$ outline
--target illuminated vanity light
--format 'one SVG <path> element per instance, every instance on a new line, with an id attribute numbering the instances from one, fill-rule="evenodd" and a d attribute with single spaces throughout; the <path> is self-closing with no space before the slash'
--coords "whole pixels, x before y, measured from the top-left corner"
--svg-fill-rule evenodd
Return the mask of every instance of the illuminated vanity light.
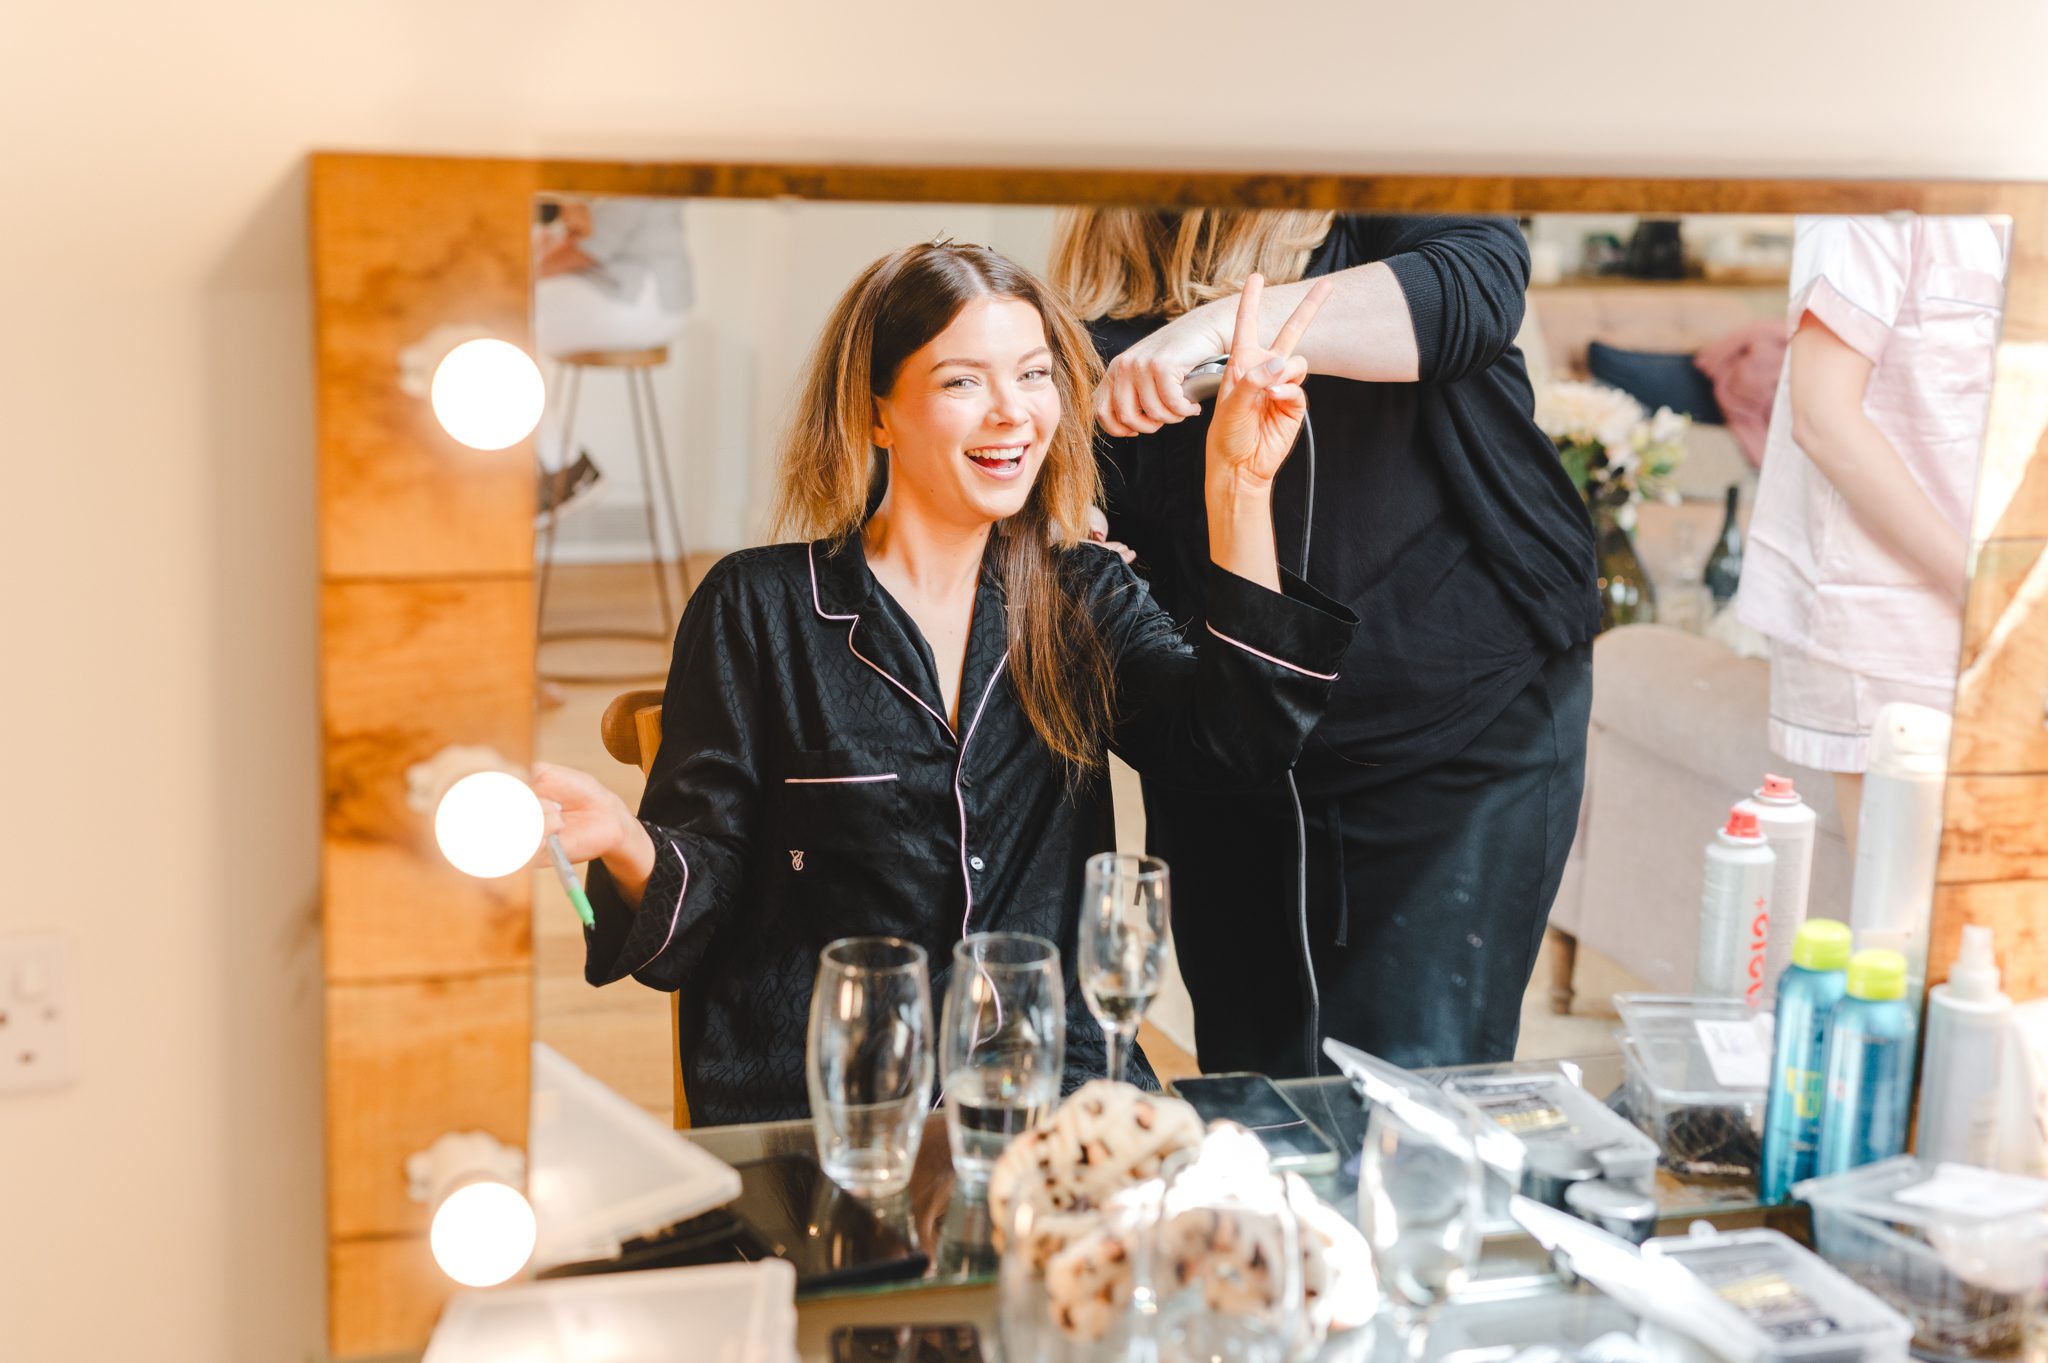
<path id="1" fill-rule="evenodd" d="M 428 1242 L 436 1263 L 451 1279 L 466 1286 L 487 1287 L 502 1283 L 522 1270 L 534 1253 L 538 1238 L 537 1217 L 519 1185 L 526 1181 L 525 1155 L 482 1131 L 445 1132 L 433 1145 L 408 1157 L 405 1166 L 409 1197 L 433 1209 Z"/>
<path id="2" fill-rule="evenodd" d="M 545 386 L 540 369 L 529 355 L 518 347 L 501 340 L 487 338 L 467 341 L 451 349 L 435 368 L 430 388 L 430 401 L 439 422 L 452 438 L 471 448 L 488 451 L 504 449 L 526 438 L 539 425 L 545 402 Z"/>
<path id="3" fill-rule="evenodd" d="M 448 1195 L 433 1214 L 429 1241 L 435 1261 L 452 1280 L 469 1287 L 489 1287 L 504 1282 L 519 1272 L 531 1257 L 537 1241 L 537 1220 L 528 1199 L 518 1190 L 503 1182 L 481 1181 L 464 1184 Z"/>
<path id="4" fill-rule="evenodd" d="M 434 808 L 435 841 L 448 861 L 464 874 L 487 879 L 509 875 L 526 867 L 541 847 L 546 821 L 540 801 L 526 782 L 506 771 L 477 771 L 452 783 Z"/>

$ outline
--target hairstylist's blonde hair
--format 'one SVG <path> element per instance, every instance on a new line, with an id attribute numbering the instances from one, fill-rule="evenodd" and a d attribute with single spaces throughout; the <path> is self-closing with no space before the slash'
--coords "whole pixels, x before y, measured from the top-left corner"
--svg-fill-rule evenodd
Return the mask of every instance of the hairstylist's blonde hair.
<path id="1" fill-rule="evenodd" d="M 871 442 L 876 398 L 890 393 L 904 361 L 948 326 L 968 301 L 983 296 L 1014 298 L 1032 305 L 1043 321 L 1061 407 L 1060 419 L 1025 507 L 994 526 L 995 563 L 1006 598 L 1010 677 L 1030 724 L 1076 780 L 1101 765 L 1115 709 L 1112 661 L 1087 611 L 1064 588 L 1055 553 L 1080 542 L 1100 493 L 1087 401 L 1101 368 L 1088 334 L 1056 295 L 1036 276 L 986 247 L 941 242 L 915 245 L 882 257 L 862 272 L 835 306 L 811 357 L 782 453 L 776 530 L 842 543 L 860 531 L 885 460 Z"/>
<path id="2" fill-rule="evenodd" d="M 1222 209 L 1161 209 L 1081 207 L 1062 210 L 1057 221 L 1049 271 L 1053 282 L 1083 319 L 1177 316 L 1207 301 L 1238 293 L 1251 273 L 1260 273 L 1269 285 L 1298 281 L 1313 251 L 1327 236 L 1334 214 L 1326 211 Z"/>

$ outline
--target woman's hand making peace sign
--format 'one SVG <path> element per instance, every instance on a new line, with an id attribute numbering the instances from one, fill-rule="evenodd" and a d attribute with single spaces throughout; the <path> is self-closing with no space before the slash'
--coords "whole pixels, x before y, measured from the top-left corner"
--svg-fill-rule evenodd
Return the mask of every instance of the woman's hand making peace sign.
<path id="1" fill-rule="evenodd" d="M 1207 436 L 1207 476 L 1213 486 L 1220 478 L 1245 491 L 1261 490 L 1274 479 L 1293 446 L 1308 406 L 1300 383 L 1307 373 L 1307 361 L 1293 351 L 1333 287 L 1326 278 L 1312 287 L 1281 328 L 1270 350 L 1259 343 L 1258 326 L 1263 279 L 1255 273 L 1248 279 L 1239 300 L 1230 352 Z"/>

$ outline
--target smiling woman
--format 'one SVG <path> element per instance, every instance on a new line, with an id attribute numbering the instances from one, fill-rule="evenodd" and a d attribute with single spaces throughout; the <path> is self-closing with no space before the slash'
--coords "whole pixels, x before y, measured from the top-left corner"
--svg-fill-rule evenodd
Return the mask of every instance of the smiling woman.
<path id="1" fill-rule="evenodd" d="M 782 531 L 840 542 L 861 532 L 875 573 L 914 619 L 935 654 L 948 724 L 956 722 L 959 677 L 976 577 L 987 545 L 1008 601 L 1012 682 L 1033 728 L 1053 751 L 1077 770 L 1099 763 L 1112 698 L 1108 659 L 1094 630 L 1056 580 L 1054 545 L 1075 546 L 1099 494 L 1085 405 L 1099 368 L 1087 335 L 1035 277 L 1000 254 L 979 247 L 912 247 L 877 261 L 851 285 L 821 332 L 783 458 L 776 524 Z M 1023 448 L 1009 471 L 976 464 L 998 448 Z M 919 560 L 929 551 L 949 561 L 947 570 Z"/>
<path id="2" fill-rule="evenodd" d="M 1118 556 L 1081 538 L 1098 489 L 1083 400 L 1095 371 L 1087 334 L 1035 277 L 985 247 L 916 245 L 876 261 L 840 299 L 816 347 L 783 461 L 782 522 L 811 540 L 739 552 L 712 568 L 685 611 L 663 700 L 663 737 L 637 818 L 595 779 L 563 767 L 537 767 L 535 783 L 572 858 L 592 861 L 586 978 L 599 986 L 628 976 L 682 996 L 677 1036 L 689 1109 L 699 1123 L 805 1116 L 805 1003 L 820 951 L 836 937 L 889 935 L 923 947 L 943 994 L 953 941 L 968 931 L 1028 932 L 1060 945 L 1068 1014 L 1065 1088 L 1102 1074 L 1106 1062 L 1073 975 L 1079 894 L 1085 857 L 1114 843 L 1104 750 L 1167 779 L 1221 786 L 1273 778 L 1290 764 L 1317 717 L 1356 620 L 1279 569 L 1273 558 L 1270 485 L 1306 411 L 1293 348 L 1321 300 L 1306 301 L 1267 350 L 1250 330 L 1258 294 L 1253 286 L 1208 445 L 1214 629 L 1232 645 L 1195 653 Z"/>
<path id="3" fill-rule="evenodd" d="M 864 530 L 874 573 L 916 621 L 933 653 L 949 723 L 958 726 L 958 679 L 968 631 L 972 595 L 917 561 L 923 536 L 898 529 L 913 522 L 942 546 L 1024 511 L 1060 421 L 1062 404 L 1053 380 L 1053 358 L 1038 311 L 1021 299 L 990 294 L 968 300 L 946 330 L 901 365 L 889 393 L 876 397 L 875 447 L 891 454 L 888 489 Z M 1082 679 L 1078 687 L 1052 686 L 1027 700 L 1052 721 L 1040 727 L 1058 751 L 1074 728 L 1071 746 L 1085 752 L 1104 719 L 1111 686 L 1105 654 L 1095 633 L 1078 618 L 1047 642 L 1065 641 L 1070 658 L 1055 657 L 1043 680 L 1057 682 L 1059 673 Z M 978 562 L 961 558 L 953 576 L 978 572 Z"/>

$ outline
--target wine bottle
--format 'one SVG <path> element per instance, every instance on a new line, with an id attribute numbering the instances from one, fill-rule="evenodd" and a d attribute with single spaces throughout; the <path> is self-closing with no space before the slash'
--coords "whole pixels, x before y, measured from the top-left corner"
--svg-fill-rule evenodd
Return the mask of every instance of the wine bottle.
<path id="1" fill-rule="evenodd" d="M 1702 578 L 1717 609 L 1728 604 L 1736 593 L 1742 569 L 1743 539 L 1737 524 L 1739 485 L 1729 485 L 1726 494 L 1726 507 L 1723 526 L 1703 569 Z"/>

